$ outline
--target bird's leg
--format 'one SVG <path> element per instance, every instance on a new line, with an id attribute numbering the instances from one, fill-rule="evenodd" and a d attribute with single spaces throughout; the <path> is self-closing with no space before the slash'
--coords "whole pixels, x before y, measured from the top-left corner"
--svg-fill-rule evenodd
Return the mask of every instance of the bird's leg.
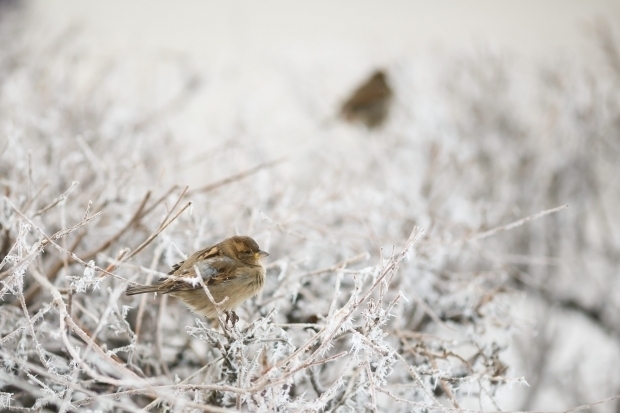
<path id="1" fill-rule="evenodd" d="M 226 313 L 226 325 L 230 319 L 232 327 L 234 327 L 239 319 L 239 316 L 232 310 L 224 312 Z"/>

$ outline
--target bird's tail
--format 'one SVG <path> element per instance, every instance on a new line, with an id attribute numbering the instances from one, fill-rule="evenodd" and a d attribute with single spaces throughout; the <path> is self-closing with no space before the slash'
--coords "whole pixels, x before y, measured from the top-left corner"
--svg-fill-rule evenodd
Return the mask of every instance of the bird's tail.
<path id="1" fill-rule="evenodd" d="M 129 286 L 124 294 L 129 296 L 134 295 L 140 294 L 158 292 L 160 288 L 156 285 L 140 286 L 142 285 L 136 285 L 134 286 Z"/>

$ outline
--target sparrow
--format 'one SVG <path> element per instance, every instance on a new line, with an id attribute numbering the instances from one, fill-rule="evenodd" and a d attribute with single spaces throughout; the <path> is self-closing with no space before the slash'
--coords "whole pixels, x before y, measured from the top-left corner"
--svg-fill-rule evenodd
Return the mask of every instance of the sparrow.
<path id="1" fill-rule="evenodd" d="M 393 93 L 388 83 L 386 74 L 382 70 L 377 70 L 366 82 L 359 86 L 342 106 L 341 110 L 341 114 L 347 121 L 358 121 L 363 123 L 370 129 L 381 125 L 387 117 Z"/>
<path id="2" fill-rule="evenodd" d="M 265 270 L 261 262 L 261 258 L 270 255 L 266 252 L 261 250 L 256 242 L 248 236 L 233 236 L 217 244 L 195 252 L 185 260 L 173 266 L 167 277 L 159 279 L 155 284 L 146 286 L 141 285 L 128 287 L 125 294 L 130 295 L 149 293 L 169 294 L 183 301 L 194 313 L 213 319 L 218 315 L 216 308 L 205 292 L 201 283 L 191 281 L 197 276 L 196 270 L 209 290 L 215 302 L 219 303 L 228 298 L 220 307 L 227 315 L 227 322 L 232 313 L 233 325 L 238 318 L 234 312 L 237 307 L 247 299 L 256 295 L 263 287 L 265 279 Z"/>

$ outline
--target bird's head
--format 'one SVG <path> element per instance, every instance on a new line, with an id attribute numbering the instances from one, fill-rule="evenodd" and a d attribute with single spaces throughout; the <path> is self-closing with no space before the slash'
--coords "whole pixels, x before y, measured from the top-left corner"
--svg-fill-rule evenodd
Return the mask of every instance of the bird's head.
<path id="1" fill-rule="evenodd" d="M 223 241 L 228 244 L 227 246 L 238 260 L 251 265 L 256 265 L 260 264 L 260 259 L 269 255 L 268 253 L 260 249 L 257 243 L 251 238 L 247 236 L 235 236 Z"/>

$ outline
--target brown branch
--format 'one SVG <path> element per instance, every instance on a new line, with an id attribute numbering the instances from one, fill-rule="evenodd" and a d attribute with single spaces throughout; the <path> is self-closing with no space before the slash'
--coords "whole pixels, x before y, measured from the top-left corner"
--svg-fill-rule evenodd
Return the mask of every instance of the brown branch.
<path id="1" fill-rule="evenodd" d="M 162 221 L 160 225 L 160 227 L 165 223 L 179 204 L 185 195 L 188 190 L 189 186 L 185 186 L 182 192 L 177 199 L 174 205 L 170 209 Z"/>
<path id="2" fill-rule="evenodd" d="M 94 249 L 83 254 L 80 259 L 83 261 L 87 261 L 93 258 L 100 252 L 106 249 L 114 243 L 132 227 L 136 225 L 145 214 L 143 211 L 148 200 L 152 192 L 148 191 L 143 198 L 138 208 L 126 225 L 121 228 L 118 232 Z M 52 281 L 56 279 L 58 272 L 62 269 L 65 264 L 65 260 L 61 259 L 57 259 L 47 272 L 46 277 Z M 28 289 L 24 294 L 27 305 L 31 305 L 34 299 L 40 290 L 40 286 L 36 284 Z M 68 251 L 74 251 L 77 246 L 81 241 L 85 234 L 80 234 Z M 66 260 L 66 264 L 70 265 L 77 262 L 71 258 Z"/>
<path id="3" fill-rule="evenodd" d="M 33 217 L 44 214 L 44 213 L 66 199 L 71 192 L 79 185 L 79 181 L 73 181 L 69 188 L 63 193 L 55 199 L 49 204 L 36 212 L 35 213 Z"/>
<path id="4" fill-rule="evenodd" d="M 265 169 L 276 165 L 284 161 L 287 158 L 280 158 L 278 159 L 262 163 L 254 167 L 247 170 L 234 175 L 228 177 L 221 180 L 192 190 L 188 192 L 188 195 L 193 195 L 199 193 L 209 192 L 218 188 L 247 177 L 256 173 L 263 169 Z"/>
<path id="5" fill-rule="evenodd" d="M 174 221 L 183 212 L 192 205 L 192 202 L 188 202 L 178 213 L 167 222 L 163 223 L 157 231 L 150 236 L 140 245 L 133 251 L 127 255 L 126 260 L 130 259 L 136 255 L 149 245 L 154 239 Z"/>
<path id="6" fill-rule="evenodd" d="M 92 250 L 82 254 L 79 260 L 71 257 L 66 261 L 68 266 L 80 260 L 85 261 L 93 259 L 96 255 L 110 247 L 113 244 L 129 230 L 139 224 L 142 219 L 156 207 L 172 192 L 178 187 L 174 185 L 151 205 L 145 209 L 147 203 L 151 195 L 151 190 L 146 193 L 137 209 L 128 222 L 115 234 L 109 238 L 100 245 Z M 65 265 L 65 260 L 59 258 L 50 268 L 46 273 L 49 280 L 54 281 L 59 271 Z M 34 299 L 40 290 L 40 286 L 35 284 L 28 289 L 24 294 L 27 304 L 31 305 Z M 85 234 L 79 237 L 69 251 L 73 251 L 81 240 Z M 105 274 L 110 272 L 103 271 Z"/>
<path id="7" fill-rule="evenodd" d="M 540 212 L 526 217 L 505 225 L 501 226 L 466 237 L 460 241 L 475 241 L 490 237 L 500 232 L 510 230 L 520 226 L 530 221 L 538 219 L 545 216 L 562 210 L 568 207 L 570 205 L 567 204 L 546 210 Z"/>

